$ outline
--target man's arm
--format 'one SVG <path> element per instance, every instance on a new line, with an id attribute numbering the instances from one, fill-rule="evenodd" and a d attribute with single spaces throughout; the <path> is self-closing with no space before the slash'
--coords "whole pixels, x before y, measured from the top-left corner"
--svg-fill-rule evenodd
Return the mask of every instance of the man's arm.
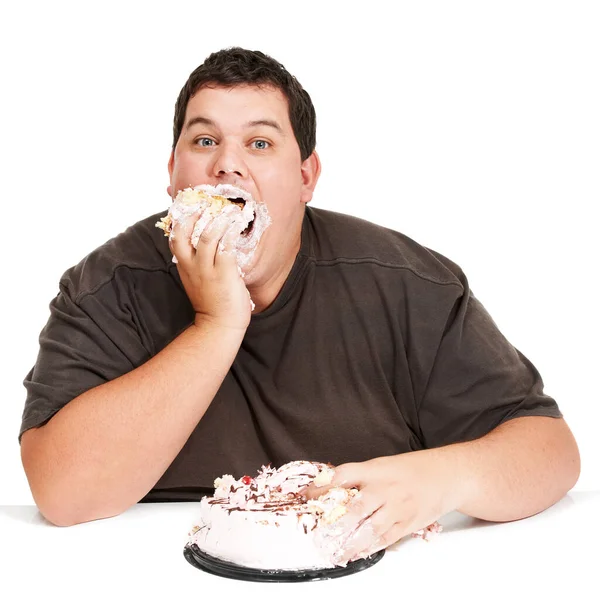
<path id="1" fill-rule="evenodd" d="M 360 488 L 360 497 L 332 531 L 334 535 L 347 534 L 353 538 L 340 555 L 341 560 L 385 548 L 405 536 L 428 526 L 450 511 L 456 510 L 472 516 L 491 521 L 509 521 L 531 516 L 549 507 L 563 497 L 576 484 L 580 470 L 580 458 L 576 442 L 564 419 L 532 416 L 512 420 L 502 424 L 482 438 L 462 443 L 399 455 L 377 458 L 366 462 L 345 464 L 337 467 L 332 485 Z M 331 487 L 311 488 L 307 495 L 312 499 Z M 359 532 L 353 534 L 351 530 L 364 519 Z"/>
<path id="2" fill-rule="evenodd" d="M 178 229 L 170 248 L 176 256 L 181 279 L 196 314 L 195 322 L 158 354 L 136 369 L 120 377 L 86 391 L 65 405 L 43 426 L 26 431 L 21 438 L 22 461 L 34 499 L 43 515 L 56 525 L 68 525 L 119 514 L 147 494 L 175 458 L 206 411 L 234 360 L 250 320 L 251 304 L 247 289 L 238 273 L 235 253 L 217 251 L 217 245 L 226 230 L 226 222 L 202 233 L 197 251 L 192 248 L 189 238 L 194 221 L 184 230 Z"/>
<path id="3" fill-rule="evenodd" d="M 34 499 L 43 515 L 56 525 L 69 525 L 118 514 L 137 502 L 153 487 L 179 452 L 212 401 L 236 354 L 244 333 L 208 324 L 191 326 L 160 353 L 140 367 L 114 380 L 89 390 L 66 405 L 44 426 L 26 431 L 21 440 L 22 459 Z"/>

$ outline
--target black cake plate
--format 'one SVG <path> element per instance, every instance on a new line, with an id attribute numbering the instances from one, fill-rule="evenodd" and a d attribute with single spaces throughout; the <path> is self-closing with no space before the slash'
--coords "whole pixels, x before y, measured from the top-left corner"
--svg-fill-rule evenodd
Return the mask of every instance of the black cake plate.
<path id="1" fill-rule="evenodd" d="M 183 552 L 184 556 L 191 565 L 208 573 L 232 579 L 260 582 L 301 582 L 331 579 L 353 574 L 368 568 L 377 563 L 383 556 L 386 550 L 381 550 L 366 558 L 348 563 L 346 567 L 339 567 L 323 569 L 310 569 L 293 571 L 287 570 L 265 570 L 246 567 L 218 559 L 204 552 L 195 544 L 187 544 Z"/>

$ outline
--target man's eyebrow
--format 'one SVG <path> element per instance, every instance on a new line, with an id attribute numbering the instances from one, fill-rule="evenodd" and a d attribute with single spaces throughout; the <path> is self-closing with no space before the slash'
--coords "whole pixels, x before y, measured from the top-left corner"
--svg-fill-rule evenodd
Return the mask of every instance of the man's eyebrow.
<path id="1" fill-rule="evenodd" d="M 252 128 L 258 126 L 268 126 L 273 128 L 283 136 L 286 136 L 281 126 L 276 121 L 269 119 L 260 119 L 248 122 L 245 126 L 247 128 Z M 186 130 L 197 124 L 202 124 L 216 128 L 217 127 L 214 121 L 208 118 L 201 116 L 194 116 L 186 125 Z"/>
<path id="2" fill-rule="evenodd" d="M 246 126 L 248 128 L 259 126 L 268 126 L 273 128 L 277 131 L 283 136 L 286 136 L 281 127 L 276 121 L 268 119 L 258 119 L 260 120 L 255 120 L 247 123 Z"/>
<path id="3" fill-rule="evenodd" d="M 216 127 L 215 123 L 211 120 L 207 118 L 201 116 L 197 116 L 193 118 L 186 124 L 186 130 L 197 124 L 204 124 L 209 126 Z"/>

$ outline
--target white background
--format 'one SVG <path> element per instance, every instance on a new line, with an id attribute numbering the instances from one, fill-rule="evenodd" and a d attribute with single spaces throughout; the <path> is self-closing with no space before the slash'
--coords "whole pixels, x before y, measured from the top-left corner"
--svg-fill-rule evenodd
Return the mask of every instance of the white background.
<path id="1" fill-rule="evenodd" d="M 509 340 L 533 361 L 545 380 L 546 392 L 556 398 L 581 447 L 583 469 L 577 489 L 600 489 L 598 355 L 599 318 L 597 302 L 598 251 L 596 203 L 600 200 L 600 11 L 596 1 L 400 2 L 392 15 L 387 1 L 351 2 L 163 2 L 160 9 L 146 2 L 54 2 L 4 2 L 0 17 L 1 102 L 0 113 L 0 172 L 3 195 L 2 250 L 2 329 L 0 445 L 0 504 L 33 504 L 20 461 L 17 437 L 25 394 L 22 381 L 36 359 L 38 334 L 46 321 L 61 273 L 103 242 L 136 221 L 168 207 L 166 188 L 174 102 L 189 73 L 212 52 L 233 45 L 264 51 L 283 63 L 311 94 L 318 117 L 317 148 L 324 166 L 313 205 L 356 215 L 399 230 L 461 264 L 473 288 Z"/>

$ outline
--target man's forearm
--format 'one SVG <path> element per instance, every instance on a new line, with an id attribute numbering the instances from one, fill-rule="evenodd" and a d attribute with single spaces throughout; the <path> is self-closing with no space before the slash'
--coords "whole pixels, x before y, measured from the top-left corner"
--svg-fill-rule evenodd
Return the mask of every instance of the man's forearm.
<path id="1" fill-rule="evenodd" d="M 57 525 L 68 525 L 118 514 L 142 498 L 154 485 L 179 452 L 208 407 L 233 361 L 243 337 L 243 331 L 192 326 L 147 363 L 121 377 L 92 389 L 71 401 L 44 426 L 25 432 L 21 442 L 23 462 L 34 498 L 42 513 Z"/>
<path id="2" fill-rule="evenodd" d="M 439 448 L 437 455 L 442 466 L 448 466 L 453 470 L 454 480 L 455 502 L 459 511 L 471 516 L 491 521 L 510 521 L 530 516 L 544 510 L 562 498 L 576 484 L 580 470 L 580 458 L 576 441 L 564 420 L 538 416 L 531 416 L 511 420 L 501 425 L 480 439 Z"/>

